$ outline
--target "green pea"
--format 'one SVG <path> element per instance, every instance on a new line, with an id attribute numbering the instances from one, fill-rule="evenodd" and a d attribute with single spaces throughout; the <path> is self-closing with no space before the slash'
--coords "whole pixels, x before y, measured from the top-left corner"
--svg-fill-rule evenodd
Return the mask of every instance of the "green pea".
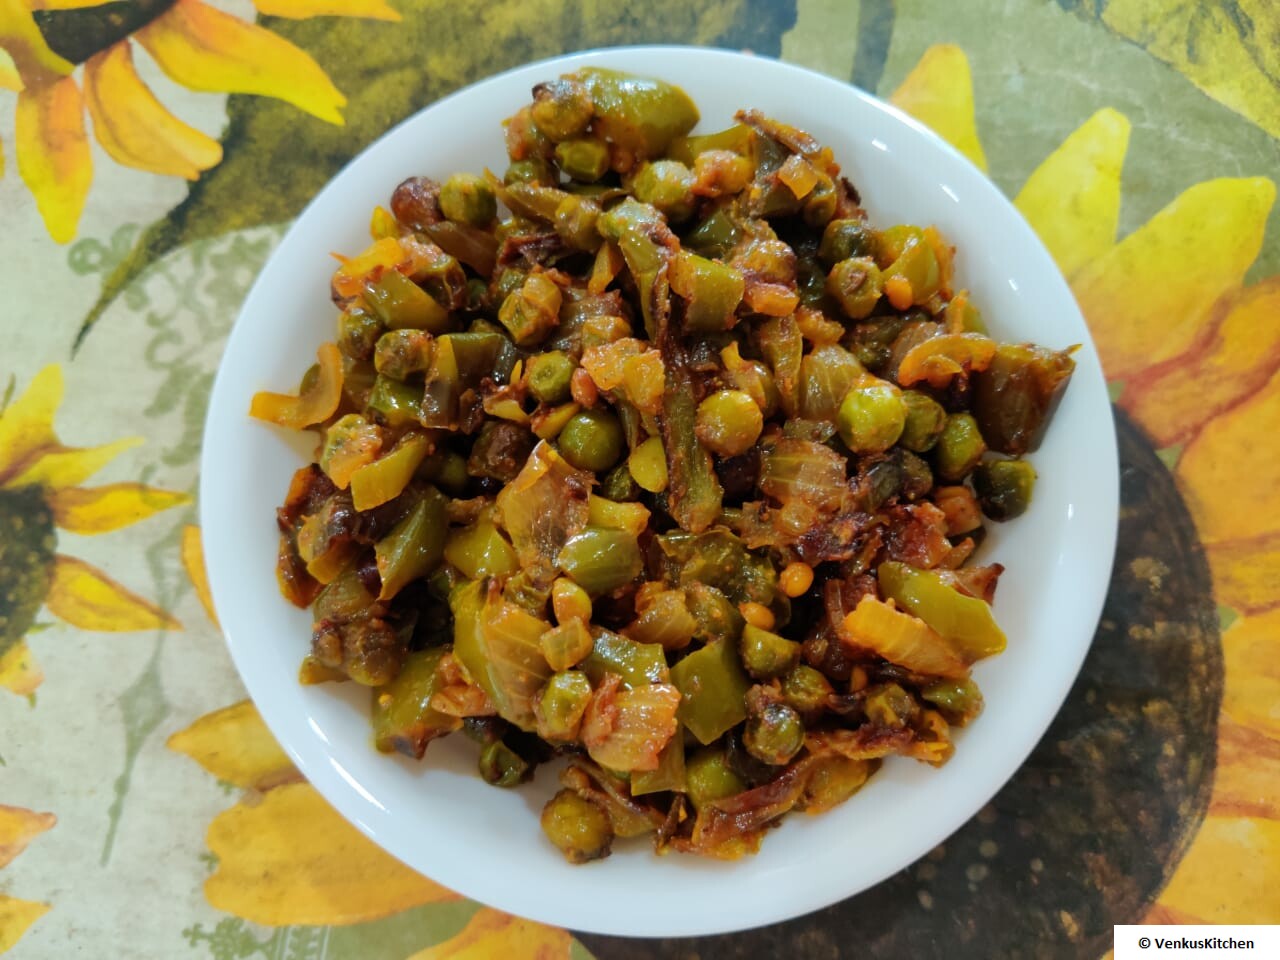
<path id="1" fill-rule="evenodd" d="M 763 413 L 749 394 L 740 390 L 720 390 L 710 395 L 699 404 L 696 415 L 695 432 L 699 441 L 713 452 L 722 457 L 730 457 L 746 452 L 756 443 L 763 429 Z"/>
<path id="2" fill-rule="evenodd" d="M 696 810 L 708 803 L 741 793 L 747 788 L 745 781 L 733 770 L 724 751 L 716 748 L 705 748 L 699 750 L 686 760 L 687 795 Z"/>
<path id="3" fill-rule="evenodd" d="M 539 402 L 552 405 L 565 402 L 569 399 L 571 380 L 575 367 L 572 361 L 566 354 L 557 350 L 536 355 L 529 360 L 526 378 L 526 382 L 530 392 Z"/>
<path id="4" fill-rule="evenodd" d="M 354 305 L 343 312 L 339 319 L 339 329 L 337 344 L 342 353 L 354 360 L 367 360 L 373 357 L 377 341 L 386 329 L 379 318 L 362 307 Z"/>
<path id="5" fill-rule="evenodd" d="M 534 183 L 552 185 L 556 183 L 558 179 L 549 162 L 539 157 L 532 157 L 510 163 L 505 172 L 503 178 L 504 184 L 509 185 L 513 183 Z"/>
<path id="6" fill-rule="evenodd" d="M 533 90 L 534 101 L 531 108 L 532 118 L 539 130 L 549 139 L 555 142 L 561 142 L 582 132 L 588 126 L 593 114 L 593 104 L 587 88 L 579 81 L 569 78 L 562 78 L 537 84 Z"/>
<path id="7" fill-rule="evenodd" d="M 541 816 L 541 826 L 546 836 L 564 855 L 570 863 L 582 863 L 605 857 L 609 854 L 614 835 L 609 816 L 599 805 L 567 789 L 562 789 L 545 806 Z"/>
<path id="8" fill-rule="evenodd" d="M 801 650 L 800 644 L 748 623 L 744 627 L 740 643 L 740 655 L 747 670 L 756 680 L 766 680 L 781 676 L 796 666 L 799 661 Z"/>
<path id="9" fill-rule="evenodd" d="M 435 453 L 424 459 L 418 470 L 419 476 L 432 482 L 443 491 L 455 497 L 461 496 L 468 484 L 467 458 L 452 450 Z"/>
<path id="10" fill-rule="evenodd" d="M 532 777 L 533 769 L 531 765 L 503 742 L 499 740 L 484 746 L 479 759 L 479 770 L 484 780 L 491 785 L 510 788 L 516 786 Z"/>
<path id="11" fill-rule="evenodd" d="M 883 281 L 881 272 L 875 261 L 868 257 L 852 257 L 837 262 L 831 269 L 827 277 L 826 289 L 840 304 L 846 315 L 853 319 L 862 319 L 869 316 L 883 293 Z"/>
<path id="12" fill-rule="evenodd" d="M 980 461 L 987 448 L 975 418 L 969 413 L 950 414 L 933 452 L 935 471 L 944 481 L 955 483 L 961 481 Z"/>
<path id="13" fill-rule="evenodd" d="M 581 469 L 599 473 L 607 470 L 617 463 L 624 449 L 624 437 L 622 428 L 615 416 L 601 409 L 588 409 L 580 412 L 571 418 L 559 434 L 558 443 L 561 453 L 570 464 Z"/>
<path id="14" fill-rule="evenodd" d="M 673 160 L 658 160 L 644 165 L 634 179 L 632 190 L 636 198 L 655 207 L 674 222 L 683 221 L 693 214 L 696 199 L 692 191 L 695 179 L 691 170 L 681 162 Z"/>
<path id="15" fill-rule="evenodd" d="M 874 232 L 863 219 L 836 219 L 830 221 L 824 229 L 818 253 L 820 259 L 828 268 L 839 262 L 851 258 L 873 256 L 876 246 Z"/>
<path id="16" fill-rule="evenodd" d="M 425 331 L 409 328 L 387 331 L 377 341 L 374 354 L 374 364 L 378 373 L 396 380 L 404 380 L 414 373 L 424 372 L 429 368 L 433 349 L 433 337 Z"/>
<path id="17" fill-rule="evenodd" d="M 919 707 L 915 700 L 897 683 L 886 683 L 867 688 L 865 692 L 864 710 L 869 720 L 876 725 L 888 728 L 900 728 L 908 724 L 918 713 Z"/>
<path id="18" fill-rule="evenodd" d="M 743 742 L 748 752 L 757 759 L 765 763 L 776 766 L 786 764 L 800 751 L 804 743 L 804 726 L 797 712 L 790 706 L 784 703 L 769 703 L 757 712 L 748 716 L 743 736 Z"/>
<path id="19" fill-rule="evenodd" d="M 482 226 L 492 223 L 497 211 L 494 191 L 482 177 L 467 173 L 455 173 L 448 178 L 441 189 L 439 201 L 440 207 L 446 218 L 454 222 Z"/>
<path id="20" fill-rule="evenodd" d="M 973 484 L 983 513 L 995 521 L 1005 521 L 1022 515 L 1030 504 L 1037 474 L 1031 464 L 1023 460 L 997 460 L 979 464 L 973 473 Z"/>
<path id="21" fill-rule="evenodd" d="M 903 430 L 898 442 L 907 449 L 917 453 L 923 453 L 932 448 L 941 434 L 946 422 L 946 411 L 942 406 L 926 394 L 913 390 L 903 391 L 902 397 L 906 410 L 906 417 Z"/>
<path id="22" fill-rule="evenodd" d="M 602 480 L 599 489 L 599 495 L 609 500 L 617 502 L 632 502 L 639 499 L 643 491 L 634 478 L 627 463 L 621 463 L 608 472 Z"/>
<path id="23" fill-rule="evenodd" d="M 927 461 L 906 449 L 897 451 L 901 466 L 901 484 L 900 493 L 907 500 L 914 501 L 928 494 L 933 489 L 934 483 L 933 473 Z"/>
<path id="24" fill-rule="evenodd" d="M 829 680 L 819 670 L 804 664 L 796 666 L 782 678 L 781 691 L 785 702 L 803 716 L 818 714 L 825 709 L 834 690 Z"/>
<path id="25" fill-rule="evenodd" d="M 899 438 L 905 425 L 906 411 L 899 388 L 888 382 L 868 378 L 868 382 L 852 387 L 846 394 L 837 412 L 837 424 L 841 438 L 852 452 L 860 454 L 878 453 L 889 449 Z"/>
<path id="26" fill-rule="evenodd" d="M 609 168 L 609 153 L 607 145 L 598 139 L 587 137 L 565 140 L 557 144 L 555 151 L 556 161 L 562 171 L 574 180 L 583 183 L 593 183 L 603 177 Z"/>

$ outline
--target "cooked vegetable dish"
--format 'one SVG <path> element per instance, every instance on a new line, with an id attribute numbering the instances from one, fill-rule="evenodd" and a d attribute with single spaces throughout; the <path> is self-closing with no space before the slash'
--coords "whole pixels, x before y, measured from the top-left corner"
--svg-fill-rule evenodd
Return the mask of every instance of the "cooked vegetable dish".
<path id="1" fill-rule="evenodd" d="M 649 835 L 657 848 L 731 859 L 756 851 L 766 831 L 792 810 L 819 813 L 847 800 L 894 753 L 940 766 L 953 752 L 952 731 L 979 716 L 983 701 L 970 667 L 1006 647 L 990 608 L 1001 566 L 969 563 L 988 521 L 1013 520 L 1029 506 L 1036 475 L 1028 461 L 1074 368 L 1070 352 L 992 340 L 966 291 L 953 289 L 953 250 L 934 227 L 872 225 L 830 151 L 804 132 L 748 109 L 722 132 L 692 136 L 699 113 L 679 88 L 594 67 L 541 84 L 504 126 L 509 164 L 501 178 L 488 171 L 406 179 L 372 215 L 369 249 L 341 261 L 330 283 L 339 326 L 294 395 L 258 393 L 250 412 L 284 427 L 319 430 L 316 462 L 296 472 L 278 515 L 280 589 L 315 618 L 301 682 L 351 681 L 371 687 L 375 746 L 421 758 L 431 740 L 460 730 L 478 743 L 480 773 L 491 785 L 515 787 L 552 757 L 568 758 L 541 822 L 547 837 L 574 863 L 607 856 L 615 838 Z"/>

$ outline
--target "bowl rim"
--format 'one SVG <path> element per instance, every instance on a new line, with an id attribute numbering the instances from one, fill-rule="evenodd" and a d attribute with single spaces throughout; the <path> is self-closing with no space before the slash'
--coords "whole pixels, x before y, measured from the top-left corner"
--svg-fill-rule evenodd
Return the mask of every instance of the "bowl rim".
<path id="1" fill-rule="evenodd" d="M 1090 404 L 1099 385 L 1107 410 L 1104 441 L 1096 452 L 1102 502 L 1095 505 L 1105 522 L 1095 524 L 1101 561 L 1092 572 L 1091 589 L 1082 591 L 1082 618 L 1090 632 L 1064 667 L 1058 687 L 1041 691 L 1038 701 L 1046 707 L 1031 728 L 1012 735 L 999 773 L 983 785 L 980 802 L 939 817 L 904 844 L 901 852 L 854 886 L 824 877 L 824 884 L 776 903 L 712 916 L 645 918 L 620 916 L 596 909 L 579 910 L 570 918 L 563 908 L 546 909 L 545 896 L 491 898 L 474 873 L 441 863 L 413 863 L 376 820 L 387 811 L 335 761 L 319 728 L 310 720 L 314 735 L 308 740 L 281 734 L 291 724 L 279 702 L 261 695 L 274 680 L 255 675 L 246 646 L 255 640 L 224 624 L 223 632 L 234 663 L 269 729 L 304 776 L 342 816 L 388 853 L 466 896 L 510 912 L 574 930 L 633 937 L 691 936 L 751 929 L 811 912 L 870 888 L 913 862 L 957 830 L 1001 789 L 1024 762 L 1061 707 L 1088 653 L 1106 595 L 1115 552 L 1119 495 L 1117 443 L 1100 366 L 1086 326 L 1065 280 L 1053 265 L 1056 299 L 1074 315 L 1084 336 L 1074 388 L 1083 393 L 1081 366 L 1090 366 Z M 232 377 L 227 362 L 253 335 L 251 317 L 269 279 L 271 263 L 296 234 L 305 233 L 312 212 L 326 207 L 368 155 L 378 152 L 429 113 L 489 86 L 505 85 L 525 74 L 560 72 L 585 65 L 616 66 L 618 58 L 652 58 L 651 70 L 623 64 L 622 69 L 663 77 L 664 58 L 693 56 L 730 67 L 756 66 L 794 76 L 802 75 L 889 117 L 929 143 L 963 173 L 966 188 L 982 192 L 1017 219 L 1028 241 L 1052 267 L 1052 259 L 1012 202 L 972 162 L 914 118 L 868 92 L 813 70 L 770 57 L 693 45 L 647 44 L 594 48 L 527 63 L 476 81 L 424 106 L 374 140 L 335 174 L 298 215 L 249 290 L 229 335 L 209 399 L 204 431 L 215 443 L 201 443 L 200 522 L 206 533 L 204 546 L 212 592 L 219 609 L 233 598 L 234 578 L 225 561 L 224 517 L 215 514 L 218 471 L 207 462 L 233 416 L 246 419 L 246 397 L 228 394 Z M 657 858 L 645 851 L 654 864 L 669 863 L 678 858 Z M 733 868 L 750 870 L 749 858 Z"/>

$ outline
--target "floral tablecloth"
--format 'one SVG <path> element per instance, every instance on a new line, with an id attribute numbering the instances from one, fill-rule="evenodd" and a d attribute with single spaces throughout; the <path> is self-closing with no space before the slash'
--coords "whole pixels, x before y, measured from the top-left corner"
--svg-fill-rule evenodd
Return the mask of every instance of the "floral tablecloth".
<path id="1" fill-rule="evenodd" d="M 1280 211 L 1280 7 L 1271 0 L 649 0 L 648 4 L 421 0 L 0 0 L 0 551 L 0 951 L 19 957 L 241 958 L 398 960 L 452 957 L 1103 957 L 1115 923 L 1280 922 Z M 1120 436 L 1122 515 L 1114 580 L 1093 650 L 1066 706 L 1030 761 L 989 806 L 944 845 L 874 890 L 808 917 L 740 935 L 685 941 L 616 940 L 548 928 L 467 901 L 399 865 L 340 819 L 290 765 L 245 697 L 223 645 L 204 580 L 195 494 L 206 400 L 225 338 L 250 283 L 300 208 L 348 158 L 395 122 L 457 87 L 528 60 L 599 45 L 670 41 L 745 49 L 815 68 L 888 97 L 956 145 L 1014 199 L 1068 276 L 1105 362 Z"/>

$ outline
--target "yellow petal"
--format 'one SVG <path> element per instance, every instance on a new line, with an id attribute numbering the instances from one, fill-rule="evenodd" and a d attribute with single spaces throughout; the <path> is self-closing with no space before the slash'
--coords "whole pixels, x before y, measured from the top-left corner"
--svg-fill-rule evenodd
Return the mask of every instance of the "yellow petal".
<path id="1" fill-rule="evenodd" d="M 63 397 L 63 380 L 60 366 L 51 363 L 37 373 L 23 393 L 10 403 L 0 416 L 0 486 L 5 486 L 7 480 L 39 451 L 57 443 L 54 427 L 54 417 Z"/>
<path id="2" fill-rule="evenodd" d="M 1210 816 L 1253 816 L 1280 821 L 1280 741 L 1232 721 L 1228 715 L 1220 719 L 1213 793 L 1209 812 Z"/>
<path id="3" fill-rule="evenodd" d="M 4 805 L 0 805 L 0 867 L 4 867 L 20 854 L 35 837 L 53 827 L 58 819 L 51 813 L 38 813 L 25 808 Z"/>
<path id="4" fill-rule="evenodd" d="M 399 22 L 402 16 L 384 0 L 253 0 L 254 5 L 260 14 L 297 19 L 304 19 L 319 16 L 337 16 L 356 17 Z"/>
<path id="5" fill-rule="evenodd" d="M 1147 925 L 1202 925 L 1206 922 L 1198 917 L 1172 908 L 1160 902 L 1156 902 L 1140 922 Z"/>
<path id="6" fill-rule="evenodd" d="M 1280 532 L 1273 533 L 1247 540 L 1234 540 L 1206 545 L 1206 553 L 1213 575 L 1215 596 L 1220 603 L 1242 613 L 1259 613 L 1280 605 L 1280 595 L 1276 590 L 1277 573 L 1280 569 Z"/>
<path id="7" fill-rule="evenodd" d="M 180 553 L 184 567 L 199 599 L 207 615 L 215 627 L 220 627 L 213 602 L 204 560 L 201 531 L 199 527 L 194 525 L 188 525 L 183 528 Z"/>
<path id="8" fill-rule="evenodd" d="M 160 102 L 138 76 L 133 66 L 131 48 L 128 43 L 118 43 L 88 60 L 85 66 L 84 82 L 86 103 L 94 125 L 95 136 L 108 155 L 121 164 L 157 174 L 197 179 L 201 171 L 211 168 L 221 161 L 222 149 L 219 143 L 173 116 Z"/>
<path id="9" fill-rule="evenodd" d="M 108 632 L 121 632 L 158 629 L 181 629 L 181 623 L 163 610 L 129 591 L 92 566 L 80 560 L 59 554 L 55 559 L 54 575 L 46 601 L 47 609 L 60 619 L 81 629 Z"/>
<path id="10" fill-rule="evenodd" d="M 190 726 L 172 735 L 166 743 L 169 748 L 190 757 L 218 779 L 241 787 L 265 790 L 299 776 L 292 762 L 275 741 L 253 704 L 247 700 L 201 717 Z"/>
<path id="11" fill-rule="evenodd" d="M 103 0 L 27 0 L 31 10 L 66 10 L 83 9 L 103 5 Z"/>
<path id="12" fill-rule="evenodd" d="M 1272 0 L 1236 0 L 1230 3 L 1171 4 L 1149 0 L 1110 0 L 1103 6 L 1102 19 L 1113 30 L 1145 47 L 1151 54 L 1169 63 L 1206 93 L 1256 123 L 1274 137 L 1280 138 L 1280 87 L 1275 80 L 1280 73 L 1280 9 Z"/>
<path id="13" fill-rule="evenodd" d="M 121 453 L 144 442 L 142 437 L 131 437 L 118 440 L 101 446 L 88 448 L 68 448 L 60 445 L 40 451 L 33 461 L 5 485 L 14 487 L 32 485 L 38 485 L 50 490 L 61 490 L 79 485 L 100 470 Z"/>
<path id="14" fill-rule="evenodd" d="M 1184 449 L 1175 469 L 1179 483 L 1203 540 L 1207 543 L 1254 538 L 1280 530 L 1280 444 L 1274 439 L 1280 435 L 1280 370 L 1250 397 L 1213 420 Z"/>
<path id="15" fill-rule="evenodd" d="M 0 47 L 0 88 L 16 91 L 22 90 L 24 86 L 11 55 L 4 49 Z"/>
<path id="16" fill-rule="evenodd" d="M 1226 675 L 1223 710 L 1237 723 L 1275 739 L 1280 739 L 1280 608 L 1264 614 L 1241 617 L 1226 630 L 1222 638 Z"/>
<path id="17" fill-rule="evenodd" d="M 1069 277 L 1087 262 L 1101 256 L 1114 245 L 1120 209 L 1120 178 L 1130 133 L 1130 123 L 1124 115 L 1107 107 L 1097 112 L 1069 136 L 1030 176 L 1016 199 L 1015 204 L 1039 236 L 1065 276 Z"/>
<path id="18" fill-rule="evenodd" d="M 133 483 L 120 483 L 90 489 L 75 487 L 54 491 L 47 498 L 58 527 L 71 532 L 84 535 L 108 532 L 136 523 L 158 512 L 190 502 L 190 496 L 184 492 L 162 490 Z"/>
<path id="19" fill-rule="evenodd" d="M 960 47 L 948 43 L 931 46 L 890 98 L 894 104 L 930 128 L 964 155 L 983 171 L 987 170 L 987 161 L 977 133 L 971 75 L 967 57 Z"/>
<path id="20" fill-rule="evenodd" d="M 26 901 L 0 894 L 0 953 L 4 953 L 15 945 L 30 926 L 51 908 L 48 904 Z"/>
<path id="21" fill-rule="evenodd" d="M 15 126 L 18 169 L 34 198 L 50 235 L 56 242 L 67 243 L 74 237 L 92 178 L 92 161 L 84 122 L 82 97 L 79 88 L 70 76 L 38 85 L 29 84 L 18 96 Z"/>
<path id="22" fill-rule="evenodd" d="M 309 55 L 288 41 L 255 24 L 249 24 L 195 0 L 181 0 L 134 35 L 172 79 L 190 89 L 200 91 L 256 94 L 279 98 L 323 120 L 339 125 L 343 123 L 340 111 L 347 101 L 320 67 Z"/>
<path id="23" fill-rule="evenodd" d="M 1218 179 L 1194 185 L 1102 257 L 1086 265 L 1074 278 L 1072 287 L 1089 326 L 1109 378 L 1123 380 L 1188 351 L 1206 331 L 1203 327 L 1213 305 L 1224 294 L 1237 289 L 1260 249 L 1267 219 L 1275 196 L 1275 184 L 1265 177 L 1238 179 Z"/>
<path id="24" fill-rule="evenodd" d="M 445 942 L 413 954 L 408 960 L 492 960 L 496 958 L 535 958 L 539 960 L 568 960 L 573 938 L 566 931 L 509 915 L 489 908 L 481 908 L 458 935 Z"/>
<path id="25" fill-rule="evenodd" d="M 303 925 L 345 925 L 381 918 L 421 904 L 458 899 L 456 894 L 413 872 L 363 836 L 332 809 L 308 783 L 295 783 L 273 789 L 252 805 L 241 803 L 217 816 L 208 827 L 208 847 L 218 859 L 218 868 L 205 884 L 205 896 L 214 908 L 268 926 Z"/>
<path id="26" fill-rule="evenodd" d="M 1210 816 L 1203 823 L 1191 846 L 1160 898 L 1162 904 L 1203 918 L 1205 923 L 1260 924 L 1276 922 L 1276 893 L 1280 880 L 1280 821 L 1251 818 L 1223 818 Z"/>
<path id="27" fill-rule="evenodd" d="M 43 673 L 31 654 L 25 642 L 20 640 L 0 656 L 0 686 L 19 696 L 29 696 L 40 686 L 44 678 Z"/>
<path id="28" fill-rule="evenodd" d="M 1209 339 L 1165 367 L 1158 368 L 1129 381 L 1118 402 L 1139 422 L 1159 448 L 1185 442 L 1205 424 L 1261 388 L 1280 365 L 1280 275 L 1245 289 L 1239 296 L 1220 305 L 1218 322 Z"/>
<path id="29" fill-rule="evenodd" d="M 27 77 L 29 83 L 32 77 L 42 82 L 48 81 L 59 75 L 65 76 L 72 72 L 74 65 L 52 51 L 48 46 L 23 0 L 0 0 L 0 45 L 7 51 L 20 74 Z"/>

